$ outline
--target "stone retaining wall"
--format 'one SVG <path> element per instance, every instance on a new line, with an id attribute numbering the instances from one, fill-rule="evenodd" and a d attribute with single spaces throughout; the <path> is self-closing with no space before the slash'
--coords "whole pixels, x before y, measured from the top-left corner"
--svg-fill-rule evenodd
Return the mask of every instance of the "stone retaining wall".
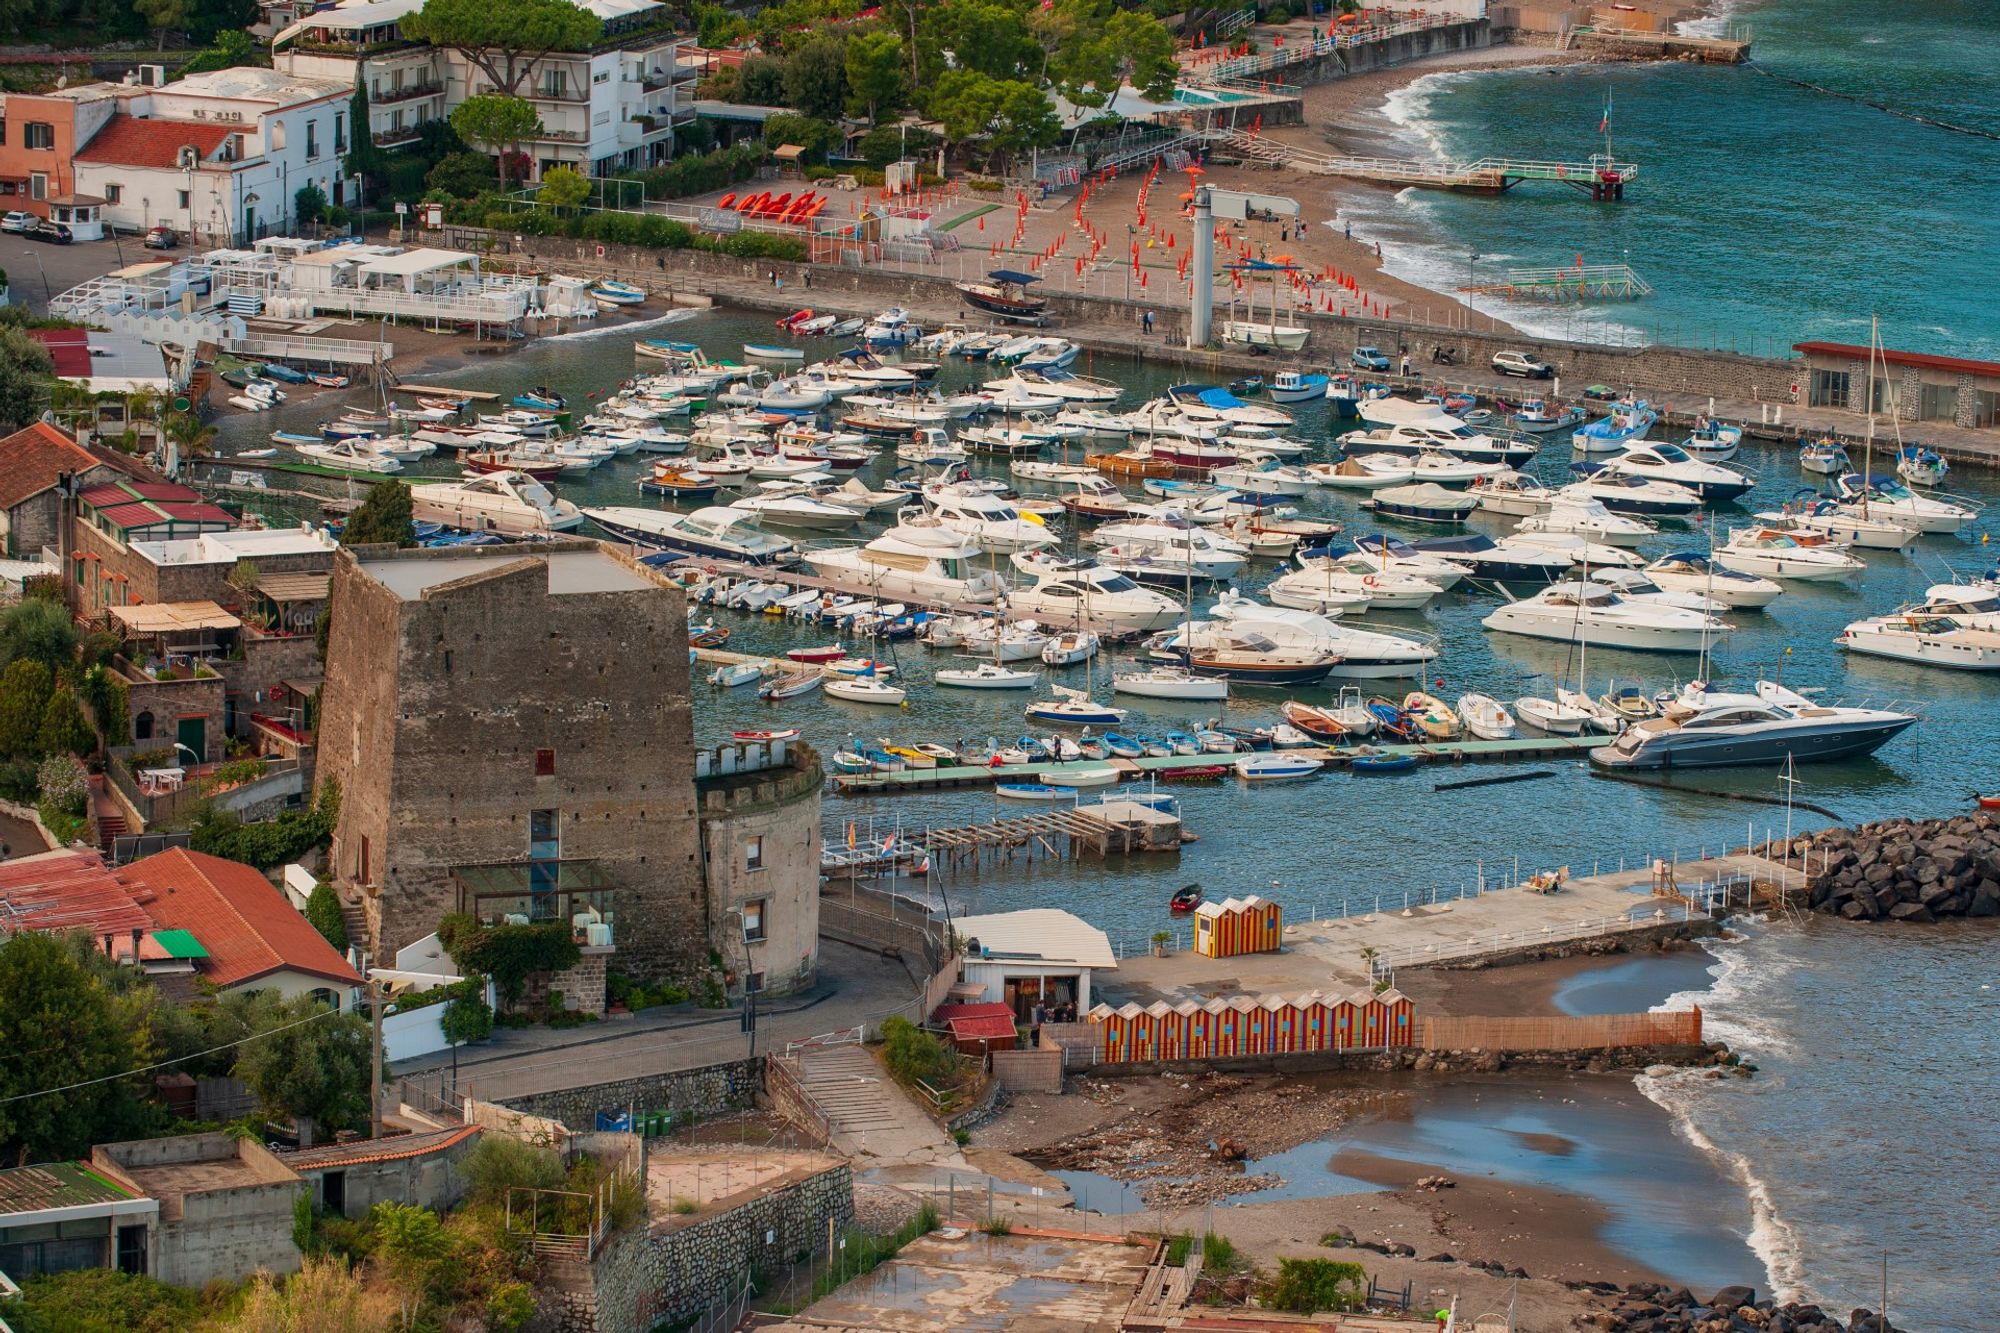
<path id="1" fill-rule="evenodd" d="M 740 1289 L 744 1276 L 755 1268 L 771 1271 L 822 1249 L 830 1228 L 839 1234 L 854 1222 L 853 1185 L 850 1167 L 845 1162 L 778 1186 L 734 1208 L 709 1216 L 663 1218 L 610 1239 L 588 1266 L 562 1261 L 548 1266 L 560 1270 L 540 1289 L 541 1325 L 555 1333 L 638 1333 L 695 1319 Z"/>
<path id="2" fill-rule="evenodd" d="M 595 1130 L 598 1111 L 621 1112 L 630 1107 L 640 1112 L 670 1110 L 678 1117 L 688 1114 L 705 1117 L 752 1106 L 763 1085 L 760 1060 L 741 1060 L 697 1068 L 516 1097 L 499 1103 L 509 1109 L 555 1120 L 575 1131 Z"/>

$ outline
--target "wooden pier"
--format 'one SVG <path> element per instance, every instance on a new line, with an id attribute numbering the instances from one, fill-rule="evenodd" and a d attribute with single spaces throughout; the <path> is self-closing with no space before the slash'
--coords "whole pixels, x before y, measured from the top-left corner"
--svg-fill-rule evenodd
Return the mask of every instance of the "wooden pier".
<path id="1" fill-rule="evenodd" d="M 1178 814 L 1113 799 L 1099 806 L 1052 808 L 986 823 L 903 832 L 904 851 L 897 853 L 906 863 L 917 856 L 929 857 L 931 876 L 946 877 L 1037 859 L 1078 859 L 1089 853 L 1101 858 L 1152 851 L 1177 852 L 1186 838 Z"/>
<path id="2" fill-rule="evenodd" d="M 1525 181 L 1554 181 L 1588 194 L 1594 202 L 1622 201 L 1625 187 L 1639 176 L 1638 164 L 1616 161 L 1600 154 L 1585 162 L 1553 162 L 1492 158 L 1462 163 L 1417 161 L 1404 159 L 1345 157 L 1272 140 L 1256 134 L 1234 129 L 1215 132 L 1219 141 L 1244 158 L 1305 171 L 1402 186 L 1415 186 L 1498 195 Z"/>
<path id="3" fill-rule="evenodd" d="M 1626 263 L 1600 265 L 1576 265 L 1564 267 L 1509 269 L 1499 281 L 1460 286 L 1460 292 L 1561 302 L 1618 299 L 1638 299 L 1652 294 L 1653 288 Z"/>

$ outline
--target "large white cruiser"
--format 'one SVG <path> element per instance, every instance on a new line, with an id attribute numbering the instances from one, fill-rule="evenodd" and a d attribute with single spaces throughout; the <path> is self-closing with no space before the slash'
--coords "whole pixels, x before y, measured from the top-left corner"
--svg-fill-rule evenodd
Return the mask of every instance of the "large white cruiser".
<path id="1" fill-rule="evenodd" d="M 1651 599 L 1630 598 L 1601 583 L 1569 580 L 1552 585 L 1533 596 L 1497 608 L 1481 622 L 1490 630 L 1582 645 L 1676 652 L 1701 652 L 1731 627 L 1704 612 Z"/>
<path id="2" fill-rule="evenodd" d="M 1255 632 L 1284 646 L 1313 649 L 1340 657 L 1329 675 L 1357 679 L 1420 676 L 1439 651 L 1434 645 L 1412 638 L 1344 625 L 1310 611 L 1264 605 L 1235 592 L 1226 592 L 1217 601 L 1209 614 L 1235 628 Z"/>
<path id="3" fill-rule="evenodd" d="M 1193 577 L 1208 579 L 1235 578 L 1247 565 L 1247 549 L 1239 544 L 1196 527 L 1156 520 L 1106 524 L 1088 536 L 1088 540 L 1116 557 L 1157 557 L 1178 566 L 1185 565 Z"/>
<path id="4" fill-rule="evenodd" d="M 798 551 L 793 542 L 756 528 L 756 515 L 730 507 L 706 507 L 687 514 L 652 509 L 614 506 L 584 509 L 583 514 L 614 537 L 642 546 L 698 556 L 734 560 L 758 565 L 791 563 Z"/>
<path id="5" fill-rule="evenodd" d="M 1018 554 L 1011 559 L 1016 569 L 1034 579 L 1032 584 L 1014 589 L 1007 597 L 1011 609 L 1053 627 L 1079 627 L 1100 633 L 1125 634 L 1151 631 L 1171 626 L 1182 617 L 1184 609 L 1174 598 L 1148 588 L 1090 558 L 1064 559 L 1050 555 Z"/>
<path id="6" fill-rule="evenodd" d="M 934 518 L 909 518 L 862 546 L 809 551 L 804 558 L 816 571 L 850 588 L 864 588 L 873 593 L 940 603 L 991 603 L 999 599 L 1004 587 L 996 572 L 979 567 L 987 559 L 974 540 L 939 524 Z"/>
<path id="7" fill-rule="evenodd" d="M 1368 429 L 1343 435 L 1339 444 L 1348 452 L 1389 452 L 1411 454 L 1433 449 L 1444 450 L 1468 461 L 1505 463 L 1515 467 L 1536 457 L 1540 446 L 1533 441 L 1487 435 L 1443 410 L 1438 404 L 1386 397 L 1363 402 L 1358 410 Z"/>
<path id="8" fill-rule="evenodd" d="M 418 485 L 411 488 L 412 518 L 466 531 L 530 535 L 546 535 L 573 530 L 582 524 L 584 515 L 573 503 L 556 498 L 545 486 L 520 472 L 509 470 L 475 476 L 461 481 Z"/>
<path id="9" fill-rule="evenodd" d="M 926 493 L 923 501 L 940 525 L 969 538 L 985 553 L 999 555 L 1040 549 L 1056 544 L 1056 539 L 1039 518 L 1025 513 L 991 493 L 949 486 Z"/>

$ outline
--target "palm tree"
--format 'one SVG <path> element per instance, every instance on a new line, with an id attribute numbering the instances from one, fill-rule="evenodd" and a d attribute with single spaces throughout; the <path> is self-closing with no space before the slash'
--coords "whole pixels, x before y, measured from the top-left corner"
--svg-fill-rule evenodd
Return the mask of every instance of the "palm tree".
<path id="1" fill-rule="evenodd" d="M 194 459 L 212 454 L 214 442 L 219 434 L 218 428 L 206 422 L 192 412 L 177 412 L 167 414 L 164 419 L 164 434 L 178 449 L 183 459 Z"/>

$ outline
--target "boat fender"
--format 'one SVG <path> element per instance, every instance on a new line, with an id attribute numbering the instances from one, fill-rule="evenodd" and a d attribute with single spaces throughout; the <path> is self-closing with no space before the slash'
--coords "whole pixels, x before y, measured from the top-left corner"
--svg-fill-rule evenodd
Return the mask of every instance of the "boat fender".
<path id="1" fill-rule="evenodd" d="M 704 570 L 706 574 L 713 576 L 719 573 L 718 567 L 714 565 L 707 565 Z"/>

